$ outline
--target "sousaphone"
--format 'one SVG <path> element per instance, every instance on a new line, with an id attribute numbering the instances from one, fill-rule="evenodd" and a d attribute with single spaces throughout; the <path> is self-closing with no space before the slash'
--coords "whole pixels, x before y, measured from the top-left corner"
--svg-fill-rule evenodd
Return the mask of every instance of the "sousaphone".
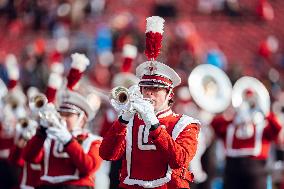
<path id="1" fill-rule="evenodd" d="M 230 80 L 224 71 L 215 66 L 208 64 L 203 64 L 194 68 L 189 76 L 188 81 L 189 89 L 193 99 L 198 106 L 207 111 L 211 113 L 219 113 L 224 111 L 231 103 L 231 99 L 232 85 Z"/>
<path id="2" fill-rule="evenodd" d="M 232 103 L 233 107 L 237 108 L 240 107 L 244 100 L 244 95 L 245 91 L 250 90 L 251 90 L 255 93 L 257 98 L 256 99 L 257 104 L 261 111 L 266 115 L 269 113 L 270 109 L 270 98 L 269 93 L 265 86 L 257 79 L 253 77 L 245 76 L 237 80 L 233 87 L 232 96 Z"/>

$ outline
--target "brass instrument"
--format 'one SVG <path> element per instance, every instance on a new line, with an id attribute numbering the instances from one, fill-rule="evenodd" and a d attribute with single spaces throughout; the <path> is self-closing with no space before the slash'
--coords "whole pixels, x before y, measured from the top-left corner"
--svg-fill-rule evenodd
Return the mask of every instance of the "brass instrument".
<path id="1" fill-rule="evenodd" d="M 20 118 L 16 126 L 16 138 L 19 139 L 21 138 L 27 141 L 33 137 L 36 132 L 37 124 L 37 122 L 33 120 L 28 119 L 30 118 L 24 117 L 26 118 Z"/>
<path id="2" fill-rule="evenodd" d="M 257 105 L 265 116 L 266 115 L 268 114 L 270 110 L 270 103 L 271 105 L 269 93 L 265 86 L 257 79 L 253 77 L 248 76 L 244 76 L 237 80 L 233 87 L 232 94 L 232 104 L 234 108 L 239 108 L 243 103 L 245 99 L 244 98 L 244 93 L 248 88 L 256 93 L 256 97 Z"/>
<path id="3" fill-rule="evenodd" d="M 115 100 L 118 104 L 123 105 L 128 103 L 129 101 L 129 91 L 126 87 L 120 86 L 118 86 L 114 88 L 111 91 L 110 98 Z"/>
<path id="4" fill-rule="evenodd" d="M 27 128 L 29 125 L 29 119 L 27 118 L 21 118 L 21 120 L 20 118 L 18 122 L 22 128 Z"/>
<path id="5" fill-rule="evenodd" d="M 40 93 L 32 97 L 31 98 L 29 101 L 29 106 L 31 110 L 39 110 L 45 106 L 48 102 L 48 100 L 46 96 L 44 94 Z"/>
<path id="6" fill-rule="evenodd" d="M 188 84 L 190 93 L 193 99 L 198 106 L 207 111 L 211 113 L 218 113 L 222 112 L 228 108 L 231 103 L 231 99 L 232 85 L 230 80 L 225 72 L 217 67 L 209 64 L 201 64 L 193 69 L 188 78 Z"/>
<path id="7" fill-rule="evenodd" d="M 39 119 L 47 123 L 49 123 L 50 126 L 55 125 L 59 125 L 61 124 L 57 124 L 61 122 L 61 117 L 59 113 L 57 112 L 56 108 L 52 103 L 48 103 L 48 99 L 47 98 L 44 94 L 40 93 L 30 98 L 29 105 L 29 106 L 32 111 L 34 115 L 35 113 L 36 119 L 40 118 Z"/>
<path id="8" fill-rule="evenodd" d="M 17 109 L 18 107 L 23 106 L 26 104 L 26 97 L 21 88 L 18 87 L 18 88 L 13 89 L 13 90 L 6 93 L 5 96 L 2 97 L 3 99 L 4 104 L 9 106 L 13 111 Z"/>

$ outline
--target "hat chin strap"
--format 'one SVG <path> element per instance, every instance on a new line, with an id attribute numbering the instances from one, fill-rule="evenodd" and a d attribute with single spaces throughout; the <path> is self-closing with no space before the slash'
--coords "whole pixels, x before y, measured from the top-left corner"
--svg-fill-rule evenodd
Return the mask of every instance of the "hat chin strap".
<path id="1" fill-rule="evenodd" d="M 167 95 L 163 104 L 156 110 L 155 109 L 155 113 L 157 113 L 165 109 L 165 106 L 168 104 L 169 98 L 171 94 L 173 89 L 171 87 Z"/>
<path id="2" fill-rule="evenodd" d="M 84 129 L 79 126 L 84 117 L 84 112 L 82 111 L 80 111 L 78 119 L 77 119 L 75 124 L 71 132 L 72 134 L 72 136 L 76 137 L 81 134 L 82 134 L 83 130 Z"/>

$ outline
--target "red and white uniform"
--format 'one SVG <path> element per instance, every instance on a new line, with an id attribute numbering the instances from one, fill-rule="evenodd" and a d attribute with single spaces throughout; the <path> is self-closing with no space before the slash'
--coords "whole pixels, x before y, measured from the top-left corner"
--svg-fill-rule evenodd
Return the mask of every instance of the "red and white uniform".
<path id="1" fill-rule="evenodd" d="M 257 124 L 253 124 L 253 134 L 248 138 L 243 139 L 237 136 L 237 127 L 234 123 L 234 120 L 227 120 L 222 116 L 216 116 L 213 120 L 211 124 L 215 131 L 216 135 L 222 139 L 224 143 L 227 157 L 250 157 L 256 159 L 264 160 L 268 157 L 270 145 L 271 141 L 276 140 L 279 133 L 281 129 L 281 126 L 274 114 L 270 113 L 269 115 Z"/>
<path id="2" fill-rule="evenodd" d="M 28 143 L 24 151 L 24 157 L 28 162 L 39 163 L 43 166 L 42 167 L 40 182 L 40 185 L 54 185 L 58 184 L 62 185 L 87 186 L 94 186 L 94 173 L 99 167 L 102 160 L 99 156 L 99 147 L 101 143 L 101 138 L 93 135 L 92 134 L 80 135 L 75 139 L 73 138 L 65 147 L 57 141 L 49 138 L 47 138 L 40 134 L 36 134 Z"/>
<path id="3" fill-rule="evenodd" d="M 20 189 L 32 189 L 38 185 L 40 179 L 41 169 L 41 165 L 39 164 L 27 163 L 23 158 L 23 149 L 16 146 L 11 150 L 11 153 L 8 160 L 21 169 L 20 182 Z"/>
<path id="4" fill-rule="evenodd" d="M 127 125 L 127 127 L 118 121 L 115 122 L 104 138 L 100 150 L 100 155 L 103 159 L 110 160 L 116 160 L 123 158 L 122 168 L 120 178 L 121 183 L 119 187 L 126 188 L 165 188 L 169 189 L 184 188 L 189 188 L 189 182 L 193 180 L 193 175 L 187 170 L 189 163 L 195 154 L 197 146 L 197 139 L 199 131 L 199 121 L 185 115 L 174 114 L 170 108 L 160 112 L 156 115 L 161 125 L 156 130 L 152 131 L 145 127 L 143 120 L 136 115 L 130 121 Z"/>

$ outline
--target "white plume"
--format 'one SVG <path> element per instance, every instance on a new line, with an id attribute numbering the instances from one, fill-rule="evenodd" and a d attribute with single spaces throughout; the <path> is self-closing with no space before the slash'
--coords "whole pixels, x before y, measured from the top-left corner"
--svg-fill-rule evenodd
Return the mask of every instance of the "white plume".
<path id="1" fill-rule="evenodd" d="M 153 17 L 149 17 L 145 20 L 147 21 L 146 28 L 146 33 L 151 31 L 155 33 L 156 32 L 163 34 L 164 31 L 163 30 L 165 20 L 161 17 L 157 16 L 151 16 Z"/>

